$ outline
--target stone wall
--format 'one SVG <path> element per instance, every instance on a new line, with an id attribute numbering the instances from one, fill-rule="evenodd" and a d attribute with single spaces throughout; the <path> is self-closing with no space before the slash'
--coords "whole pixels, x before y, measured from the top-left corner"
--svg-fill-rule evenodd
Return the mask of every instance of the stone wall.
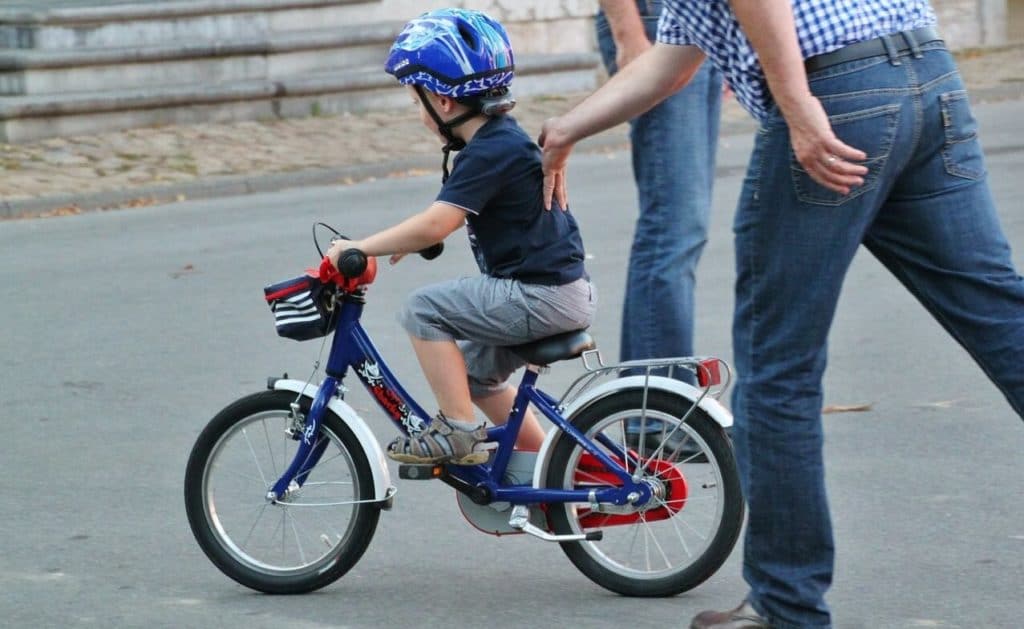
<path id="1" fill-rule="evenodd" d="M 450 4 L 487 11 L 505 23 L 517 49 L 526 52 L 562 52 L 595 50 L 590 19 L 597 10 L 597 0 L 453 0 Z M 1008 17 L 1019 17 L 1015 15 L 1008 16 L 1008 1 L 1021 10 L 1018 0 L 932 0 L 943 35 L 952 49 L 1003 45 L 1008 41 Z M 423 10 L 424 2 L 415 0 L 383 0 L 381 4 L 382 15 L 397 16 L 412 16 Z"/>
<path id="2" fill-rule="evenodd" d="M 932 0 L 937 14 L 942 35 L 952 49 L 994 46 L 1005 44 L 1008 38 L 1007 25 L 1007 0 Z"/>
<path id="3" fill-rule="evenodd" d="M 596 50 L 593 33 L 592 17 L 597 12 L 598 0 L 449 0 L 443 3 L 427 3 L 422 0 L 382 0 L 365 16 L 367 22 L 397 20 L 402 21 L 412 18 L 427 10 L 443 5 L 467 8 L 485 11 L 501 21 L 508 31 L 516 52 L 522 54 L 587 52 Z"/>

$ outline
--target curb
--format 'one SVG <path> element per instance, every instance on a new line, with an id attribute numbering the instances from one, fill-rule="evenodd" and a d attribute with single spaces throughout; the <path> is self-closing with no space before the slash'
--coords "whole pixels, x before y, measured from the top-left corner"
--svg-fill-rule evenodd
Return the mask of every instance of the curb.
<path id="1" fill-rule="evenodd" d="M 0 201 L 0 220 L 77 214 L 82 212 L 153 205 L 199 199 L 208 199 L 278 191 L 290 188 L 348 184 L 375 179 L 399 176 L 413 171 L 436 170 L 439 174 L 441 155 L 439 150 L 436 155 L 422 155 L 367 164 L 328 168 L 314 168 L 284 173 L 266 173 L 255 175 L 230 175 L 170 184 L 155 185 L 85 194 L 65 194 L 13 201 Z M 579 150 L 584 151 L 612 150 L 627 147 L 628 139 L 624 134 L 611 131 L 582 143 Z"/>
<path id="2" fill-rule="evenodd" d="M 347 184 L 374 179 L 398 176 L 414 171 L 439 169 L 440 155 L 430 154 L 368 164 L 329 168 L 316 168 L 284 173 L 224 176 L 177 183 L 98 192 L 83 195 L 65 194 L 11 201 L 0 201 L 0 220 L 78 214 L 83 212 L 153 205 L 191 200 L 274 192 L 290 188 Z M 577 152 L 589 152 L 623 150 L 629 145 L 624 125 L 583 141 L 578 145 Z M 1011 84 L 971 91 L 972 102 L 979 103 L 1012 100 L 1024 100 L 1024 84 Z M 741 156 L 732 151 L 719 155 L 716 177 L 733 174 L 745 167 L 745 151 L 741 149 Z M 748 118 L 742 121 L 722 122 L 720 137 L 750 136 L 756 128 L 756 123 Z"/>

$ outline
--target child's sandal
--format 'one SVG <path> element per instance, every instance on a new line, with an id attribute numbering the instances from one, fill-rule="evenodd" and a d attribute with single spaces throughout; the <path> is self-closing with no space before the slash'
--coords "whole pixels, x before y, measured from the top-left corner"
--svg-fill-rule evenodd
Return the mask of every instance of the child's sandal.
<path id="1" fill-rule="evenodd" d="M 439 413 L 425 431 L 416 436 L 407 436 L 397 438 L 389 444 L 387 454 L 389 458 L 403 463 L 424 464 L 449 463 L 459 465 L 477 465 L 486 462 L 490 453 L 477 447 L 487 441 L 487 431 L 483 425 L 470 429 L 462 428 Z"/>

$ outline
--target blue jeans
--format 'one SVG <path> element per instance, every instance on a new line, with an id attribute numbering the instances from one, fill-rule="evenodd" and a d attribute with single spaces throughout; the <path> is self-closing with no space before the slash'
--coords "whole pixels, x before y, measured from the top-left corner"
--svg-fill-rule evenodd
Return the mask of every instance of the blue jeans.
<path id="1" fill-rule="evenodd" d="M 706 240 L 714 175 L 722 86 L 721 74 L 706 62 L 688 86 L 630 122 L 633 170 L 639 198 L 639 216 L 631 249 L 621 326 L 620 354 L 621 360 L 693 355 L 694 301 L 695 271 Z M 605 16 L 599 13 L 596 22 L 598 42 L 605 66 L 612 75 L 616 70 L 616 48 Z M 648 36 L 654 42 L 661 0 L 637 0 Z"/>
<path id="2" fill-rule="evenodd" d="M 922 58 L 904 55 L 897 66 L 884 56 L 828 67 L 809 76 L 812 91 L 821 101 L 840 140 L 867 153 L 869 170 L 863 185 L 843 197 L 814 183 L 793 157 L 786 122 L 776 112 L 759 130 L 738 205 L 734 228 L 737 273 L 734 347 L 738 378 L 733 394 L 734 441 L 750 518 L 745 536 L 743 571 L 752 605 L 778 627 L 829 627 L 832 620 L 823 596 L 833 580 L 834 546 L 823 473 L 822 378 L 826 363 L 826 343 L 843 279 L 861 243 L 913 294 L 958 343 L 966 349 L 1021 415 L 1024 411 L 1024 283 L 1012 265 L 1010 248 L 994 211 L 975 122 L 954 61 L 940 42 L 925 45 Z"/>

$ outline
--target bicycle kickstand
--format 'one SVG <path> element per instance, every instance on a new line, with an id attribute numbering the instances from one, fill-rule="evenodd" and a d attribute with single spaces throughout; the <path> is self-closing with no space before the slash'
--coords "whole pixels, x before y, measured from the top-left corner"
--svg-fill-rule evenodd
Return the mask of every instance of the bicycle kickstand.
<path id="1" fill-rule="evenodd" d="M 583 534 L 556 535 L 547 532 L 529 522 L 530 514 L 529 507 L 525 505 L 518 505 L 513 508 L 509 521 L 510 527 L 545 541 L 554 542 L 577 541 L 600 541 L 603 537 L 603 531 L 599 530 L 587 532 Z"/>

